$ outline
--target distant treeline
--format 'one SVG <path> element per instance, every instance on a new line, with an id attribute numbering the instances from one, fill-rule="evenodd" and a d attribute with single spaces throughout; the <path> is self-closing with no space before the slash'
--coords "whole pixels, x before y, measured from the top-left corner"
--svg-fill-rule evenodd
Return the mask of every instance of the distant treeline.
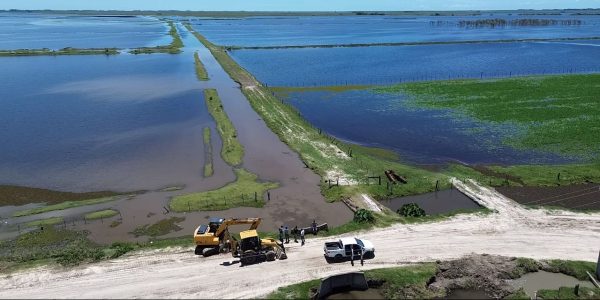
<path id="1" fill-rule="evenodd" d="M 512 26 L 554 26 L 558 25 L 565 26 L 578 26 L 583 24 L 582 20 L 572 19 L 566 20 L 544 19 L 519 19 L 509 20 L 496 18 L 494 19 L 464 20 L 456 22 L 448 21 L 431 21 L 429 25 L 436 26 L 450 26 L 457 25 L 458 27 L 469 28 L 490 28 Z"/>

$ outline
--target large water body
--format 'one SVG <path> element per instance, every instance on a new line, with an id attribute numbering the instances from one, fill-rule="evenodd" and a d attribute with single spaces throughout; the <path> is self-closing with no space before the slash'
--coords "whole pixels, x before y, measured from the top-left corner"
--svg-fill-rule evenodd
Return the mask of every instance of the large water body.
<path id="1" fill-rule="evenodd" d="M 164 22 L 152 17 L 111 17 L 43 14 L 33 13 L 0 13 L 0 49 L 44 48 L 57 49 L 68 47 L 83 48 L 130 48 L 168 44 L 171 40 Z"/>
<path id="2" fill-rule="evenodd" d="M 182 184 L 202 179 L 203 156 L 202 127 L 214 125 L 203 103 L 202 92 L 195 77 L 192 55 L 158 54 L 134 56 L 125 54 L 116 56 L 5 57 L 0 59 L 0 140 L 0 183 L 74 191 L 107 190 L 128 191 Z"/>
<path id="3" fill-rule="evenodd" d="M 501 77 L 555 73 L 584 72 L 600 72 L 600 44 L 595 39 L 560 42 L 483 43 L 407 46 L 387 46 L 336 48 L 270 49 L 252 50 L 238 50 L 230 52 L 233 58 L 261 81 L 271 86 L 312 86 L 358 84 L 387 84 L 405 81 L 438 80 L 462 78 Z"/>
<path id="4" fill-rule="evenodd" d="M 600 16 L 577 16 L 568 14 L 547 16 L 508 14 L 484 14 L 477 16 L 333 16 L 275 17 L 221 18 L 191 19 L 194 28 L 203 34 L 214 43 L 221 45 L 250 46 L 267 46 L 366 43 L 428 42 L 435 41 L 457 41 L 542 38 L 585 37 L 600 36 Z M 582 24 L 578 26 L 512 26 L 489 28 L 466 29 L 457 26 L 458 21 L 499 18 L 508 20 L 527 19 L 581 20 Z M 439 26 L 430 24 L 439 21 L 445 25 Z"/>

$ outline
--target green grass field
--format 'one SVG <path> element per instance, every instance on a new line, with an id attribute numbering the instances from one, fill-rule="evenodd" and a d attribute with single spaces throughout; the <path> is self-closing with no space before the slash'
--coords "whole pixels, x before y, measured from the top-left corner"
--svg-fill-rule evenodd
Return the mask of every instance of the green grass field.
<path id="1" fill-rule="evenodd" d="M 111 209 L 106 209 L 108 210 L 103 210 L 89 213 L 85 214 L 85 219 L 89 220 L 102 219 L 110 218 L 114 216 L 119 214 L 119 212 L 115 210 Z"/>
<path id="2" fill-rule="evenodd" d="M 198 53 L 196 51 L 194 54 L 195 65 L 195 69 L 198 80 L 205 81 L 209 80 L 208 74 L 202 62 L 199 57 Z"/>
<path id="3" fill-rule="evenodd" d="M 139 226 L 132 232 L 136 237 L 143 236 L 149 236 L 154 237 L 164 235 L 174 231 L 178 231 L 183 229 L 176 224 L 185 221 L 185 217 L 172 217 L 170 218 L 161 220 L 153 224 Z"/>
<path id="4" fill-rule="evenodd" d="M 394 93 L 405 93 L 411 95 L 412 105 L 420 107 L 439 109 L 450 109 L 457 118 L 470 117 L 483 122 L 483 126 L 499 124 L 512 125 L 517 129 L 517 133 L 507 133 L 503 142 L 520 149 L 534 149 L 591 160 L 597 159 L 600 152 L 600 102 L 598 98 L 600 91 L 600 74 L 586 74 L 582 75 L 570 75 L 516 78 L 493 80 L 464 80 L 409 83 L 374 89 L 379 92 Z"/>
<path id="5" fill-rule="evenodd" d="M 244 148 L 238 140 L 237 137 L 237 132 L 223 108 L 221 101 L 215 89 L 208 89 L 204 90 L 205 101 L 209 112 L 216 122 L 217 128 L 222 140 L 222 144 L 221 156 L 225 162 L 232 166 L 236 166 L 242 163 L 244 152 Z"/>
<path id="6" fill-rule="evenodd" d="M 211 135 L 211 131 L 209 127 L 205 127 L 203 130 L 203 140 L 205 145 L 205 149 L 206 153 L 205 154 L 204 173 L 204 177 L 209 177 L 213 175 L 214 169 L 213 171 L 212 152 Z"/>
<path id="7" fill-rule="evenodd" d="M 105 197 L 103 198 L 93 199 L 77 201 L 68 201 L 57 204 L 50 205 L 37 208 L 30 209 L 18 211 L 13 213 L 13 217 L 18 217 L 30 215 L 39 214 L 51 211 L 59 210 L 63 210 L 76 207 L 90 205 L 98 204 L 112 201 L 117 200 L 117 197 Z"/>
<path id="8" fill-rule="evenodd" d="M 170 203 L 171 210 L 178 212 L 205 210 L 222 210 L 234 207 L 244 206 L 255 207 L 262 207 L 264 204 L 263 195 L 269 190 L 277 188 L 279 184 L 268 182 L 259 182 L 257 176 L 243 169 L 235 169 L 237 180 L 218 189 L 209 191 L 190 194 L 177 196 L 172 199 Z M 255 201 L 255 192 L 257 198 Z"/>

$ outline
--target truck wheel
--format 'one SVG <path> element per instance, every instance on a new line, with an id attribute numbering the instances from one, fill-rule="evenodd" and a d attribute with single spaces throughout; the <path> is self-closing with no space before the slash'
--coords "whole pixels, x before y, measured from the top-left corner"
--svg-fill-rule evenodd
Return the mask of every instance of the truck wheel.
<path id="1" fill-rule="evenodd" d="M 375 257 L 375 256 L 374 252 L 369 252 L 365 254 L 365 258 L 370 259 L 376 258 Z"/>
<path id="2" fill-rule="evenodd" d="M 202 254 L 205 258 L 206 257 L 213 255 L 215 251 L 214 250 L 216 249 L 212 248 L 205 248 L 202 250 Z"/>
<path id="3" fill-rule="evenodd" d="M 197 245 L 195 249 L 195 255 L 202 255 L 203 253 L 202 254 L 204 247 L 202 246 Z"/>
<path id="4" fill-rule="evenodd" d="M 274 261 L 276 258 L 276 253 L 273 251 L 271 250 L 266 253 L 266 261 Z"/>
<path id="5" fill-rule="evenodd" d="M 341 261 L 343 258 L 344 257 L 340 254 L 336 254 L 338 255 L 334 255 L 336 256 L 334 257 L 336 261 Z"/>

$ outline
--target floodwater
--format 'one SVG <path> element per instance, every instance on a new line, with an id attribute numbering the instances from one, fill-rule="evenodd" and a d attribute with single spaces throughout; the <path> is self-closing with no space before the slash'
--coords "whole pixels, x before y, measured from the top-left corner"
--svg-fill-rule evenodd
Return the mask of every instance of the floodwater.
<path id="1" fill-rule="evenodd" d="M 202 128 L 206 126 L 215 127 L 207 111 L 194 75 L 194 67 L 185 56 L 158 55 L 78 56 L 2 57 L 0 61 L 3 67 L 0 72 L 3 79 L 0 83 L 0 139 L 3 143 L 0 153 L 0 183 L 72 191 L 92 191 L 101 190 L 128 191 L 154 189 L 170 186 L 191 184 L 202 179 L 203 151 Z"/>
<path id="2" fill-rule="evenodd" d="M 419 195 L 409 196 L 380 201 L 380 203 L 387 207 L 394 212 L 401 208 L 404 205 L 410 203 L 416 203 L 425 211 L 427 215 L 431 215 L 444 214 L 459 210 L 468 210 L 482 208 L 477 203 L 459 191 L 454 189 L 451 189 Z"/>
<path id="3" fill-rule="evenodd" d="M 554 290 L 563 287 L 574 287 L 578 284 L 582 287 L 594 288 L 594 285 L 589 281 L 582 281 L 570 276 L 560 273 L 554 273 L 543 271 L 537 271 L 539 272 L 527 273 L 510 284 L 516 287 L 523 287 L 523 288 L 528 296 L 533 297 L 537 291 L 544 289 L 550 289 Z"/>
<path id="4" fill-rule="evenodd" d="M 571 37 L 589 37 L 600 36 L 600 16 L 574 16 L 566 14 L 559 16 L 521 16 L 517 12 L 510 14 L 502 13 L 486 14 L 475 16 L 349 16 L 325 17 L 321 16 L 281 17 L 217 18 L 192 19 L 192 23 L 195 29 L 203 33 L 210 40 L 219 45 L 253 46 L 314 45 L 332 44 L 440 41 L 491 40 L 506 39 L 548 38 Z M 525 19 L 579 20 L 583 23 L 578 26 L 511 26 L 491 28 L 476 28 L 467 29 L 457 26 L 459 21 L 464 20 L 495 19 L 500 18 L 508 20 Z M 440 25 L 431 25 L 440 21 Z"/>
<path id="5" fill-rule="evenodd" d="M 146 46 L 164 45 L 170 43 L 171 38 L 168 34 L 168 29 L 165 23 L 153 17 L 119 17 L 97 16 L 59 15 L 34 13 L 14 13 L 0 12 L 0 50 L 31 48 L 43 48 L 58 49 L 67 47 L 84 48 L 132 48 Z"/>
<path id="6" fill-rule="evenodd" d="M 235 50 L 230 52 L 233 58 L 262 82 L 270 86 L 318 86 L 360 84 L 376 84 L 380 85 L 411 81 L 441 80 L 467 78 L 492 78 L 524 75 L 596 72 L 600 71 L 600 50 L 598 41 L 579 40 L 564 42 L 480 43 L 407 46 L 382 46 L 339 48 L 268 49 L 250 50 Z"/>
<path id="7" fill-rule="evenodd" d="M 471 164 L 502 163 L 508 164 L 521 163 L 553 163 L 568 162 L 566 158 L 538 151 L 518 150 L 502 144 L 502 138 L 516 133 L 517 129 L 510 126 L 484 124 L 467 118 L 459 118 L 445 110 L 419 109 L 410 106 L 406 96 L 386 93 L 377 93 L 371 90 L 351 90 L 343 92 L 319 91 L 293 92 L 286 95 L 286 100 L 298 109 L 311 124 L 340 139 L 368 146 L 390 149 L 400 154 L 403 160 L 419 164 L 437 164 L 452 161 L 459 161 Z"/>
<path id="8" fill-rule="evenodd" d="M 385 297 L 380 293 L 379 293 L 377 289 L 368 289 L 364 291 L 350 291 L 342 292 L 330 295 L 325 298 L 330 300 L 337 299 L 385 299 Z"/>

